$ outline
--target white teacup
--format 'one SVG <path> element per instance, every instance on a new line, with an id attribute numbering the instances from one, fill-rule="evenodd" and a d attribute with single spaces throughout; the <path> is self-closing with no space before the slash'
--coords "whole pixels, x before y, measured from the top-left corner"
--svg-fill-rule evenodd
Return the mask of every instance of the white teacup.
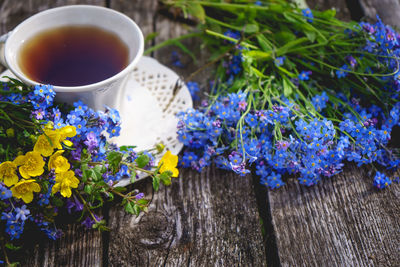
<path id="1" fill-rule="evenodd" d="M 128 65 L 121 71 L 115 75 L 102 81 L 87 85 L 81 86 L 53 86 L 56 93 L 56 100 L 69 103 L 80 99 L 90 107 L 96 110 L 103 110 L 105 105 L 115 108 L 120 97 L 121 87 L 128 76 L 143 54 L 144 44 L 143 34 L 135 22 L 125 15 L 114 10 L 102 7 L 85 5 L 71 5 L 47 10 L 39 13 L 27 19 L 20 24 L 13 30 L 0 38 L 0 42 L 2 42 L 0 54 L 0 62 L 8 68 L 20 80 L 29 85 L 36 85 L 40 83 L 30 79 L 27 75 L 23 73 L 18 63 L 18 58 L 22 45 L 28 40 L 43 31 L 58 27 L 79 25 L 88 26 L 95 26 L 115 34 L 125 43 L 128 48 L 129 54 Z"/>

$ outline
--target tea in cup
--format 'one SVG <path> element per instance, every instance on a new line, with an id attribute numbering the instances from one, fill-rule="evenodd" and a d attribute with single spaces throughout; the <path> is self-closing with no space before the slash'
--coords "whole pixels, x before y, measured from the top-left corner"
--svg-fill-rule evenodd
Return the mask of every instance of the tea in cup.
<path id="1" fill-rule="evenodd" d="M 69 103 L 80 100 L 96 110 L 102 110 L 106 106 L 117 107 L 121 89 L 125 81 L 143 54 L 144 42 L 143 34 L 135 22 L 125 15 L 116 11 L 103 7 L 83 5 L 72 5 L 46 10 L 31 17 L 19 24 L 16 28 L 1 39 L 5 40 L 1 53 L 2 63 L 14 73 L 16 77 L 28 85 L 51 84 L 57 93 L 57 100 Z"/>

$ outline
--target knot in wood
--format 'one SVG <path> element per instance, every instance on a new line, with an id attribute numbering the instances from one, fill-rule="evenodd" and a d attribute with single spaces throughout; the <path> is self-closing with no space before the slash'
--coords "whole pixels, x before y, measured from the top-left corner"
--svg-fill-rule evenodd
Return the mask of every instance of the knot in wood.
<path id="1" fill-rule="evenodd" d="M 175 223 L 173 219 L 169 216 L 160 212 L 150 212 L 142 217 L 139 223 L 135 225 L 132 235 L 133 235 L 135 240 L 141 245 L 147 248 L 155 248 L 167 246 L 169 242 L 173 236 L 175 231 Z"/>

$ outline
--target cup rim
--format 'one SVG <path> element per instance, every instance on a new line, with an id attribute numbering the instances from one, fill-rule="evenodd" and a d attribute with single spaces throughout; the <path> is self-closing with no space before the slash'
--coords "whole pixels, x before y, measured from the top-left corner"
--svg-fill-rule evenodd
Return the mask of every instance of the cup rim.
<path id="1" fill-rule="evenodd" d="M 103 11 L 109 12 L 122 17 L 128 20 L 132 25 L 135 31 L 137 31 L 139 38 L 139 46 L 137 54 L 135 56 L 125 68 L 116 74 L 104 80 L 94 83 L 86 85 L 78 86 L 63 86 L 53 85 L 54 90 L 57 92 L 85 92 L 94 90 L 99 88 L 116 80 L 121 79 L 126 75 L 133 70 L 134 67 L 143 55 L 144 47 L 144 39 L 143 34 L 139 27 L 131 18 L 124 14 L 115 10 L 106 7 L 89 5 L 68 5 L 49 9 L 38 13 L 26 19 L 16 26 L 12 31 L 10 35 L 7 39 L 9 40 L 12 36 L 15 33 L 21 28 L 31 21 L 43 15 L 60 11 L 60 10 L 73 9 L 95 9 Z M 7 40 L 4 49 L 4 55 L 6 63 L 11 71 L 19 78 L 24 82 L 29 84 L 36 85 L 41 85 L 42 83 L 37 82 L 28 78 L 25 74 L 18 70 L 14 68 L 10 63 L 9 57 L 7 52 L 9 47 Z"/>

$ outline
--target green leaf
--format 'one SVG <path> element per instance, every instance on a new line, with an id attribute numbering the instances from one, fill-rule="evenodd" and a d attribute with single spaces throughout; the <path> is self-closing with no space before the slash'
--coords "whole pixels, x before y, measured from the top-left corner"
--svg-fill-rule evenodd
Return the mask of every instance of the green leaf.
<path id="1" fill-rule="evenodd" d="M 93 190 L 93 186 L 91 185 L 85 185 L 84 190 L 85 193 L 89 195 L 91 194 Z"/>
<path id="2" fill-rule="evenodd" d="M 128 201 L 125 206 L 124 208 L 127 213 L 131 214 L 135 214 L 135 211 L 132 205 L 132 203 Z"/>
<path id="3" fill-rule="evenodd" d="M 97 181 L 102 181 L 103 179 L 102 175 L 104 174 L 106 170 L 104 166 L 102 165 L 97 165 L 95 166 L 94 166 L 92 170 L 93 170 L 94 174 L 95 177 L 93 177 L 94 179 L 92 180 Z"/>
<path id="4" fill-rule="evenodd" d="M 147 205 L 149 201 L 149 200 L 143 198 L 138 200 L 137 199 L 137 203 L 140 205 Z"/>
<path id="5" fill-rule="evenodd" d="M 150 160 L 149 156 L 145 154 L 141 154 L 143 155 L 138 156 L 136 160 L 135 161 L 138 167 L 141 168 L 145 167 L 149 162 Z"/>
<path id="6" fill-rule="evenodd" d="M 160 179 L 163 183 L 163 184 L 167 186 L 171 184 L 171 180 L 172 172 L 170 171 L 166 171 L 162 173 L 161 173 L 159 177 L 160 177 Z"/>
<path id="7" fill-rule="evenodd" d="M 85 171 L 85 174 L 88 179 L 91 178 L 92 181 L 96 182 L 102 179 L 102 177 L 101 173 L 95 171 L 97 170 L 94 169 L 89 169 Z"/>
<path id="8" fill-rule="evenodd" d="M 113 190 L 117 192 L 125 192 L 127 189 L 124 187 L 123 187 L 117 186 L 119 187 L 115 187 Z"/>
<path id="9" fill-rule="evenodd" d="M 285 44 L 292 41 L 297 39 L 296 35 L 289 31 L 281 31 L 277 33 L 274 36 L 276 40 L 279 44 Z"/>
<path id="10" fill-rule="evenodd" d="M 105 220 L 101 220 L 99 221 L 94 224 L 93 224 L 92 228 L 94 229 L 98 229 L 102 231 L 106 231 L 110 230 L 106 227 L 106 222 Z"/>
<path id="11" fill-rule="evenodd" d="M 298 23 L 301 22 L 298 18 L 292 15 L 294 13 L 288 12 L 283 12 L 283 16 L 290 22 L 294 23 Z"/>
<path id="12" fill-rule="evenodd" d="M 1 78 L 6 78 L 10 80 L 12 84 L 13 85 L 17 86 L 26 87 L 26 85 L 20 81 L 14 78 L 12 78 L 8 76 L 4 76 Z"/>
<path id="13" fill-rule="evenodd" d="M 203 23 L 205 22 L 205 13 L 204 9 L 201 5 L 200 3 L 193 2 L 189 4 L 188 3 L 187 9 L 189 13 L 193 15 L 193 16 L 197 18 Z"/>
<path id="14" fill-rule="evenodd" d="M 109 164 L 114 174 L 118 171 L 119 165 L 121 161 L 123 156 L 122 153 L 116 151 L 112 151 L 108 153 L 107 158 Z"/>
<path id="15" fill-rule="evenodd" d="M 19 246 L 15 246 L 14 244 L 10 243 L 6 243 L 5 246 L 6 248 L 14 251 L 18 250 L 23 247 Z"/>
<path id="16" fill-rule="evenodd" d="M 336 10 L 332 8 L 333 9 L 329 9 L 322 12 L 320 12 L 319 17 L 322 18 L 329 20 L 330 19 L 334 18 L 336 15 Z"/>
<path id="17" fill-rule="evenodd" d="M 139 205 L 133 204 L 133 206 L 134 214 L 139 215 L 141 210 Z"/>
<path id="18" fill-rule="evenodd" d="M 278 13 L 282 13 L 284 11 L 284 7 L 283 5 L 279 3 L 280 4 L 276 3 L 272 3 L 268 6 L 270 10 L 270 11 Z"/>
<path id="19" fill-rule="evenodd" d="M 314 42 L 315 40 L 317 35 L 316 32 L 312 31 L 306 31 L 304 32 L 307 37 L 310 41 L 310 42 Z"/>
<path id="20" fill-rule="evenodd" d="M 253 50 L 249 51 L 244 51 L 242 52 L 245 57 L 248 57 L 253 59 L 260 60 L 272 59 L 272 57 L 271 52 L 266 52 L 258 50 Z"/>
<path id="21" fill-rule="evenodd" d="M 257 40 L 260 46 L 264 51 L 265 52 L 269 52 L 273 50 L 273 46 L 269 40 L 263 35 L 261 34 L 257 34 L 259 35 L 256 35 Z"/>
<path id="22" fill-rule="evenodd" d="M 259 28 L 257 24 L 247 24 L 246 26 L 245 24 L 244 31 L 246 33 L 255 33 L 259 31 Z"/>
<path id="23" fill-rule="evenodd" d="M 257 69 L 251 66 L 251 71 L 257 76 L 261 78 L 267 78 L 267 76 L 266 76 L 261 72 Z"/>
<path id="24" fill-rule="evenodd" d="M 289 97 L 292 94 L 293 90 L 290 84 L 284 76 L 283 82 L 283 86 L 284 94 L 285 97 Z"/>
<path id="25" fill-rule="evenodd" d="M 130 179 L 130 183 L 133 183 L 131 184 L 135 183 L 136 179 L 136 173 L 132 173 Z"/>
<path id="26" fill-rule="evenodd" d="M 297 47 L 303 44 L 304 43 L 309 42 L 308 38 L 304 37 L 301 37 L 301 38 L 294 40 L 288 43 L 281 47 L 277 50 L 277 56 L 281 56 L 285 54 L 289 49 L 293 47 Z"/>
<path id="27" fill-rule="evenodd" d="M 146 43 L 156 38 L 159 34 L 158 32 L 153 32 L 149 34 L 145 37 L 145 43 Z"/>
<path id="28" fill-rule="evenodd" d="M 157 191 L 158 191 L 160 182 L 160 178 L 157 174 L 156 176 L 153 176 L 153 182 L 152 182 L 154 190 Z"/>

